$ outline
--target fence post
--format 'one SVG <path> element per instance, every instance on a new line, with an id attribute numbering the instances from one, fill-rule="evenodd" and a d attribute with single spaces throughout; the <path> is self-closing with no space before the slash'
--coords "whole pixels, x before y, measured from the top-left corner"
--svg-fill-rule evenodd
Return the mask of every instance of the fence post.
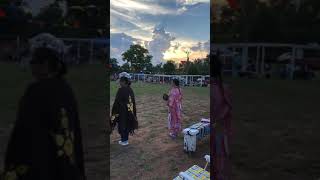
<path id="1" fill-rule="evenodd" d="M 258 76 L 259 72 L 259 68 L 260 54 L 260 47 L 261 46 L 257 45 L 257 55 L 255 64 L 256 68 L 255 66 L 256 70 L 256 73 Z"/>
<path id="2" fill-rule="evenodd" d="M 292 51 L 291 60 L 290 77 L 292 79 L 294 79 L 295 63 L 295 59 L 296 47 L 292 46 Z"/>
<path id="3" fill-rule="evenodd" d="M 91 38 L 90 43 L 90 64 L 94 63 L 93 62 L 93 41 Z"/>
<path id="4" fill-rule="evenodd" d="M 17 36 L 17 48 L 19 51 L 20 45 L 20 36 Z"/>
<path id="5" fill-rule="evenodd" d="M 248 47 L 247 46 L 243 46 L 242 49 L 242 71 L 246 71 L 247 67 L 248 57 Z"/>
<path id="6" fill-rule="evenodd" d="M 265 48 L 266 47 L 262 46 L 262 55 L 261 64 L 260 69 L 261 67 L 260 71 L 261 69 L 261 75 L 264 75 L 265 74 L 264 70 L 265 56 Z"/>
<path id="7" fill-rule="evenodd" d="M 77 49 L 77 58 L 79 62 L 80 60 L 79 61 L 80 57 L 80 41 L 78 40 L 77 46 L 78 44 Z"/>

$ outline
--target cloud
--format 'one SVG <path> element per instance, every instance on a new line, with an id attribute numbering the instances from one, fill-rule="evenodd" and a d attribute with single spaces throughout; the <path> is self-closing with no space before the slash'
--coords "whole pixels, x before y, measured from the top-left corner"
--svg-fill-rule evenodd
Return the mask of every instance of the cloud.
<path id="1" fill-rule="evenodd" d="M 149 53 L 153 56 L 152 61 L 153 65 L 158 64 L 167 60 L 172 60 L 178 63 L 179 62 L 186 59 L 186 51 L 191 51 L 190 60 L 193 60 L 199 58 L 205 57 L 209 51 L 210 45 L 209 41 L 203 42 L 196 42 L 191 40 L 185 39 L 181 41 L 174 38 L 170 33 L 166 32 L 163 25 L 159 25 L 154 28 L 153 40 L 149 41 L 145 41 L 141 39 L 133 37 L 124 33 L 111 33 L 110 44 L 111 45 L 110 50 L 110 56 L 117 59 L 120 65 L 124 63 L 122 60 L 122 53 L 128 50 L 132 44 L 140 44 L 149 50 Z"/>
<path id="2" fill-rule="evenodd" d="M 206 41 L 204 44 L 203 42 L 203 47 L 205 51 L 209 53 L 210 51 L 210 40 Z"/>
<path id="3" fill-rule="evenodd" d="M 199 3 L 210 3 L 210 0 L 176 0 L 176 3 L 179 5 L 193 5 Z"/>
<path id="4" fill-rule="evenodd" d="M 152 32 L 154 25 L 153 23 L 150 23 L 144 20 L 141 20 L 141 18 L 138 12 L 131 11 L 127 11 L 126 9 L 114 7 L 111 7 L 110 12 L 111 16 L 110 20 L 112 32 L 124 32 L 129 35 L 132 36 L 141 38 L 145 40 L 150 40 L 152 36 Z"/>
<path id="5" fill-rule="evenodd" d="M 149 52 L 153 57 L 153 65 L 167 60 L 181 60 L 186 58 L 184 50 L 191 50 L 190 57 L 197 56 L 202 56 L 205 52 L 206 46 L 205 42 L 208 41 L 210 32 L 210 0 L 111 0 L 111 33 L 123 33 L 130 38 L 127 39 L 130 41 L 123 44 L 139 43 L 149 50 Z M 111 54 L 121 57 L 122 52 L 127 50 L 130 46 L 129 44 L 126 48 L 121 48 L 111 42 Z M 199 42 L 201 42 L 200 47 L 197 47 Z M 190 49 L 193 48 L 194 52 Z"/>
<path id="6" fill-rule="evenodd" d="M 111 9 L 115 8 L 120 9 L 127 12 L 134 13 L 146 14 L 155 15 L 171 14 L 175 14 L 176 13 L 175 11 L 171 9 L 165 8 L 156 4 L 149 2 L 140 2 L 132 0 L 111 0 L 110 6 L 111 4 Z"/>
<path id="7" fill-rule="evenodd" d="M 40 0 L 25 0 L 23 4 L 23 8 L 28 11 L 30 10 L 30 11 L 33 16 L 37 16 L 42 10 L 55 2 L 55 0 L 48 0 L 44 1 Z M 63 15 L 66 15 L 67 11 L 67 3 L 65 0 L 60 2 L 59 1 L 59 5 L 63 12 Z"/>
<path id="8" fill-rule="evenodd" d="M 132 37 L 124 33 L 111 33 L 110 36 L 110 56 L 111 58 L 115 58 L 119 61 L 118 62 L 120 65 L 124 63 L 122 60 L 122 53 L 128 50 L 132 44 L 134 44 L 140 42 L 140 40 Z"/>
<path id="9" fill-rule="evenodd" d="M 199 42 L 195 45 L 190 48 L 192 51 L 202 51 L 209 52 L 210 50 L 210 42 L 208 41 L 204 42 Z"/>
<path id="10" fill-rule="evenodd" d="M 186 52 L 187 51 L 191 52 L 190 53 L 189 57 L 191 61 L 200 58 L 205 58 L 206 56 L 209 52 L 210 45 L 209 41 L 201 42 L 197 42 L 190 40 L 184 40 L 180 42 L 176 41 L 172 42 L 172 44 L 170 48 L 164 53 L 164 59 L 167 60 L 172 60 L 178 63 L 183 60 L 186 60 L 187 57 Z"/>
<path id="11" fill-rule="evenodd" d="M 171 47 L 171 43 L 175 38 L 170 33 L 166 32 L 164 27 L 163 25 L 159 25 L 155 27 L 153 32 L 153 36 L 152 40 L 148 43 L 146 47 L 147 47 L 150 53 L 153 57 L 153 64 L 158 64 L 162 62 L 163 62 L 164 53 Z"/>

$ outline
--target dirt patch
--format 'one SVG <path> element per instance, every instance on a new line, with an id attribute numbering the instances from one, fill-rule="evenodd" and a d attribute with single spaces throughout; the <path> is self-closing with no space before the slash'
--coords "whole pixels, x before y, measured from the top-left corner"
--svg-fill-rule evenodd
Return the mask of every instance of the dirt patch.
<path id="1" fill-rule="evenodd" d="M 198 144 L 196 153 L 191 156 L 183 152 L 183 133 L 176 140 L 172 140 L 168 135 L 167 124 L 167 108 L 162 98 L 149 95 L 142 95 L 137 97 L 137 104 L 139 127 L 140 127 L 134 136 L 129 137 L 130 146 L 124 147 L 118 145 L 118 140 L 121 138 L 115 130 L 111 136 L 110 154 L 111 179 L 115 180 L 132 179 L 147 179 L 145 180 L 167 179 L 174 178 L 181 171 L 183 171 L 195 164 L 202 166 L 206 163 L 203 156 L 210 153 L 209 138 L 205 139 Z M 209 111 L 209 98 L 199 97 L 191 93 L 186 95 L 183 104 L 184 109 L 183 122 L 183 126 L 184 128 L 200 120 L 201 117 L 208 117 Z M 197 101 L 193 101 L 196 97 Z"/>

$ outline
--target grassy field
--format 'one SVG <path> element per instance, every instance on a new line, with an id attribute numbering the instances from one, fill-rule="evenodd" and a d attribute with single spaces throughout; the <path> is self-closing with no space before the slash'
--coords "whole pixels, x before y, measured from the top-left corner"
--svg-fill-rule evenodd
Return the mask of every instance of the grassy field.
<path id="1" fill-rule="evenodd" d="M 320 133 L 319 129 L 320 125 L 320 81 L 253 80 L 235 79 L 229 81 L 233 92 L 233 124 L 235 131 L 232 148 L 233 180 L 269 180 L 274 179 L 289 180 L 317 180 L 320 176 L 320 147 L 319 143 Z M 155 85 L 134 84 L 133 87 L 137 97 L 138 117 L 140 128 L 135 136 L 130 137 L 130 147 L 120 147 L 117 143 L 119 136 L 116 131 L 111 136 L 110 141 L 104 133 L 106 112 L 105 107 L 108 102 L 112 103 L 117 87 L 115 83 L 111 83 L 111 100 L 107 99 L 108 87 L 104 68 L 96 65 L 88 65 L 71 69 L 68 78 L 73 87 L 78 100 L 84 139 L 86 166 L 88 180 L 103 180 L 108 169 L 108 145 L 110 145 L 110 155 L 111 175 L 112 179 L 170 179 L 193 164 L 204 165 L 203 155 L 209 153 L 209 138 L 198 144 L 199 151 L 191 157 L 183 153 L 182 136 L 173 141 L 167 137 L 166 125 L 167 109 L 161 98 L 163 93 L 168 90 L 169 86 Z M 29 73 L 20 71 L 15 65 L 0 64 L 0 80 L 1 84 L 0 103 L 1 124 L 0 129 L 0 168 L 2 168 L 3 157 L 7 142 L 16 113 L 17 103 L 30 79 Z M 184 100 L 183 105 L 185 113 L 183 120 L 184 127 L 198 120 L 202 117 L 207 117 L 209 113 L 209 92 L 207 88 L 183 88 Z"/>
<path id="2" fill-rule="evenodd" d="M 80 117 L 84 141 L 86 168 L 88 180 L 104 180 L 107 173 L 106 171 L 109 170 L 108 151 L 109 139 L 104 132 L 105 128 L 106 113 L 105 109 L 108 101 L 107 96 L 108 91 L 106 91 L 107 79 L 104 67 L 96 65 L 87 65 L 71 69 L 67 78 L 72 86 L 78 101 Z M 0 80 L 1 84 L 0 93 L 1 124 L 0 129 L 0 170 L 3 166 L 3 157 L 11 130 L 12 127 L 15 120 L 18 102 L 24 91 L 27 85 L 31 80 L 30 72 L 24 72 L 19 69 L 17 65 L 0 63 Z"/>
<path id="3" fill-rule="evenodd" d="M 234 117 L 233 121 L 235 132 L 232 149 L 232 155 L 233 173 L 234 179 L 245 180 L 268 180 L 272 179 L 289 180 L 311 180 L 320 178 L 320 147 L 319 143 L 320 133 L 318 129 L 320 126 L 320 81 L 294 81 L 272 80 L 233 80 L 229 82 L 232 86 L 234 105 Z"/>
<path id="4" fill-rule="evenodd" d="M 183 171 L 195 164 L 202 166 L 206 163 L 203 156 L 210 153 L 209 138 L 205 139 L 197 145 L 198 150 L 193 156 L 189 156 L 183 152 L 183 137 L 182 133 L 175 141 L 168 137 L 167 122 L 167 107 L 162 98 L 163 93 L 167 93 L 170 88 L 168 85 L 134 83 L 132 87 L 136 96 L 139 126 L 135 136 L 129 136 L 130 145 L 127 147 L 121 147 L 118 144 L 119 136 L 116 130 L 112 133 L 110 151 L 111 179 L 120 179 L 118 180 L 129 179 L 131 180 L 138 179 L 154 180 L 159 179 L 173 179 L 181 171 Z M 182 88 L 184 96 L 183 107 L 185 113 L 183 116 L 183 128 L 187 127 L 203 118 L 209 117 L 210 102 L 209 97 L 209 88 L 193 87 L 195 88 Z M 111 105 L 113 102 L 117 88 L 117 84 L 111 83 Z"/>

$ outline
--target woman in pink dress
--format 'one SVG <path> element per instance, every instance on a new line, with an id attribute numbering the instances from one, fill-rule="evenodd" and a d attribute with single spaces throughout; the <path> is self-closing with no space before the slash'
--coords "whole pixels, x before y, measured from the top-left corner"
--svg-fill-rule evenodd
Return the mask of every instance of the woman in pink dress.
<path id="1" fill-rule="evenodd" d="M 230 155 L 230 151 L 229 147 L 232 134 L 231 123 L 232 118 L 232 114 L 231 93 L 229 87 L 223 83 L 222 78 L 222 66 L 219 60 L 219 55 L 212 57 L 211 67 L 212 73 L 212 77 L 211 96 L 213 120 L 212 126 L 213 132 L 211 133 L 213 160 L 214 163 L 213 170 L 214 179 L 221 180 L 230 179 L 231 173 L 231 166 L 229 157 Z"/>
<path id="2" fill-rule="evenodd" d="M 181 124 L 182 118 L 181 114 L 182 100 L 182 94 L 181 90 L 179 86 L 179 80 L 175 79 L 172 82 L 172 88 L 170 91 L 169 95 L 169 99 L 167 102 L 168 108 L 169 106 L 168 124 L 169 132 L 169 136 L 173 138 L 177 137 L 178 133 L 182 130 Z"/>

